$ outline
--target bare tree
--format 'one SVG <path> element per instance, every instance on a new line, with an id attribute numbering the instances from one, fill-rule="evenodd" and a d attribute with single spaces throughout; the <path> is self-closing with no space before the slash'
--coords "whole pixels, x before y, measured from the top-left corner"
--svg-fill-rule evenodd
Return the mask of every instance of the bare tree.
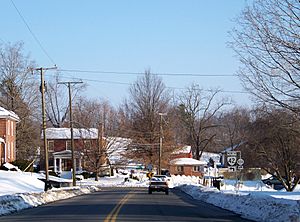
<path id="1" fill-rule="evenodd" d="M 214 123 L 213 119 L 222 108 L 228 103 L 224 100 L 221 102 L 216 101 L 216 97 L 218 93 L 217 90 L 206 93 L 196 85 L 194 84 L 189 87 L 180 96 L 179 100 L 180 104 L 179 108 L 181 113 L 181 121 L 186 130 L 188 138 L 192 147 L 193 153 L 196 159 L 200 159 L 203 152 L 213 140 L 217 134 L 211 130 L 219 125 Z"/>
<path id="2" fill-rule="evenodd" d="M 299 145 L 300 140 L 299 137 L 300 123 L 296 116 L 290 112 L 287 112 L 283 110 L 274 109 L 268 112 L 259 110 L 256 113 L 255 119 L 249 128 L 248 140 L 247 141 L 248 151 L 252 157 L 256 160 L 255 162 L 269 173 L 277 177 L 283 184 L 287 191 L 293 191 L 300 180 L 300 169 L 299 160 L 300 156 Z"/>
<path id="3" fill-rule="evenodd" d="M 83 150 L 82 150 L 84 154 L 84 165 L 85 169 L 89 171 L 94 172 L 95 176 L 95 180 L 98 181 L 99 179 L 99 175 L 101 171 L 103 172 L 105 167 L 106 169 L 107 167 L 108 158 L 106 154 L 107 146 L 108 143 L 105 140 L 103 136 L 103 127 L 99 126 L 97 138 L 97 140 L 83 140 Z M 87 131 L 92 130 L 89 128 L 84 129 Z M 93 131 L 91 131 L 91 134 L 96 133 Z"/>
<path id="4" fill-rule="evenodd" d="M 105 129 L 106 134 L 110 136 L 118 136 L 119 128 L 118 112 L 111 105 L 108 100 L 96 99 L 89 99 L 85 97 L 79 97 L 76 101 L 73 110 L 74 125 L 80 127 L 84 126 L 87 127 L 98 128 L 100 123 L 102 124 Z"/>
<path id="5" fill-rule="evenodd" d="M 24 56 L 23 51 L 23 43 L 18 43 L 14 44 L 8 44 L 3 47 L 0 47 L 0 70 L 1 74 L 0 79 L 1 89 L 1 96 L 0 105 L 4 106 L 10 110 L 16 111 L 25 107 L 28 105 L 30 107 L 34 106 L 37 101 L 36 89 L 37 88 L 33 86 L 38 86 L 34 80 L 33 76 L 29 68 L 33 66 L 34 62 L 28 58 L 30 56 Z"/>
<path id="6" fill-rule="evenodd" d="M 116 116 L 115 111 L 111 105 L 106 101 L 94 100 L 90 100 L 81 96 L 76 102 L 76 104 L 73 110 L 75 126 L 82 128 L 82 127 L 87 131 L 96 128 L 98 132 L 98 139 L 90 141 L 86 140 L 82 141 L 83 148 L 85 167 L 86 169 L 95 173 L 95 180 L 99 180 L 98 179 L 99 174 L 113 167 L 111 163 L 110 158 L 117 153 L 120 147 L 116 146 L 116 143 L 119 143 L 122 138 L 114 137 L 114 135 L 117 135 L 117 128 L 115 128 Z M 91 133 L 95 132 L 92 130 Z"/>
<path id="7" fill-rule="evenodd" d="M 63 126 L 68 124 L 67 122 L 69 115 L 69 95 L 68 95 L 66 86 L 62 84 L 59 84 L 60 80 L 60 77 L 58 73 L 54 78 L 47 82 L 46 99 L 46 110 L 47 120 L 51 125 L 52 126 L 58 128 L 63 127 Z M 86 86 L 85 84 L 80 84 L 76 85 L 72 85 L 72 101 L 76 101 L 75 100 L 78 95 Z"/>
<path id="8" fill-rule="evenodd" d="M 237 145 L 241 145 L 242 143 L 246 142 L 246 132 L 247 128 L 250 123 L 250 111 L 244 108 L 234 108 L 234 109 L 224 112 L 217 120 L 218 123 L 221 127 L 218 128 L 216 134 L 217 132 L 217 137 L 220 142 L 219 147 L 221 144 L 222 148 L 227 147 L 233 147 Z"/>
<path id="9" fill-rule="evenodd" d="M 123 125 L 123 130 L 125 126 L 126 134 L 133 140 L 128 153 L 130 158 L 137 160 L 140 160 L 147 164 L 148 163 L 157 164 L 160 133 L 160 118 L 159 113 L 167 113 L 169 104 L 169 94 L 161 78 L 156 75 L 150 73 L 150 71 L 145 71 L 145 75 L 137 79 L 137 81 L 130 87 L 129 91 L 130 95 L 129 100 L 125 102 L 122 113 L 125 121 Z M 167 138 L 165 138 L 166 143 Z"/>
<path id="10" fill-rule="evenodd" d="M 253 94 L 255 98 L 264 103 L 283 107 L 299 114 L 300 96 L 300 87 L 299 82 L 300 78 L 300 50 L 299 46 L 300 42 L 300 4 L 299 0 L 254 0 L 252 5 L 246 8 L 237 20 L 237 28 L 232 31 L 233 42 L 230 43 L 240 59 L 242 66 L 239 71 L 239 75 L 243 83 L 245 88 Z"/>
<path id="11" fill-rule="evenodd" d="M 30 67 L 34 66 L 34 61 L 30 60 L 29 56 L 25 56 L 23 50 L 23 43 L 17 43 L 13 44 L 7 44 L 0 47 L 0 106 L 17 113 L 21 121 L 17 125 L 17 142 L 16 147 L 18 159 L 31 159 L 34 157 L 36 150 L 39 145 L 39 125 L 37 121 L 39 113 L 38 102 L 39 101 L 38 92 L 39 86 L 31 72 Z"/>

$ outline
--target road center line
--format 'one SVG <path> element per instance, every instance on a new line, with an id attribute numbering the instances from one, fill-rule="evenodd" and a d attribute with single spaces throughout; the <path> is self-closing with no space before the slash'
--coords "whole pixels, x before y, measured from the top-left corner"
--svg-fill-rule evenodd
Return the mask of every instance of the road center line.
<path id="1" fill-rule="evenodd" d="M 108 215 L 105 219 L 104 222 L 115 222 L 119 213 L 119 212 L 124 204 L 126 203 L 131 196 L 133 196 L 133 193 L 129 192 L 129 193 L 125 195 L 113 209 Z"/>

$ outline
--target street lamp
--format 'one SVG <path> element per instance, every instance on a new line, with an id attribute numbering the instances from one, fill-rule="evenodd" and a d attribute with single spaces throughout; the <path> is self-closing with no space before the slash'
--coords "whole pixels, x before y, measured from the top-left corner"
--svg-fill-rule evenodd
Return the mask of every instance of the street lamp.
<path id="1" fill-rule="evenodd" d="M 168 114 L 166 113 L 158 113 L 160 117 L 160 136 L 159 151 L 159 159 L 158 170 L 158 174 L 161 175 L 161 166 L 162 152 L 163 146 L 162 148 L 163 139 L 163 135 L 162 120 L 163 116 L 165 116 Z"/>

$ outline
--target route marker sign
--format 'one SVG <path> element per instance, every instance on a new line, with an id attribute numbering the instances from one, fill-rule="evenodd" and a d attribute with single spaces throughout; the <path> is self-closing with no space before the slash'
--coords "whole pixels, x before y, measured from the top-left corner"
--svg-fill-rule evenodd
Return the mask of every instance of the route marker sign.
<path id="1" fill-rule="evenodd" d="M 227 162 L 229 166 L 233 166 L 236 165 L 237 157 L 237 152 L 233 151 L 228 151 L 227 154 Z"/>
<path id="2" fill-rule="evenodd" d="M 242 170 L 243 168 L 244 161 L 241 157 L 241 151 L 227 151 L 226 154 L 226 159 L 228 167 L 228 170 L 231 172 L 235 172 L 237 170 Z"/>
<path id="3" fill-rule="evenodd" d="M 237 160 L 237 164 L 240 166 L 242 166 L 244 164 L 244 160 L 240 158 L 240 159 Z"/>

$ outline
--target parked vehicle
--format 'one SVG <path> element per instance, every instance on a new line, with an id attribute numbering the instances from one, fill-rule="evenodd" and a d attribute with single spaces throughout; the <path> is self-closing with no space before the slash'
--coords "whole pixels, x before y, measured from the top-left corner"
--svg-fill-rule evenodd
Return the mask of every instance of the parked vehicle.
<path id="1" fill-rule="evenodd" d="M 276 190 L 280 190 L 284 188 L 284 184 L 283 186 L 282 181 L 280 181 L 277 177 L 273 176 L 270 177 L 266 179 L 264 179 L 261 181 L 269 186 L 271 186 Z"/>
<path id="2" fill-rule="evenodd" d="M 161 192 L 165 192 L 166 195 L 170 194 L 169 193 L 169 188 L 167 178 L 165 175 L 155 175 L 155 176 L 151 178 L 148 189 L 148 193 L 151 194 L 152 194 L 153 191 Z"/>

